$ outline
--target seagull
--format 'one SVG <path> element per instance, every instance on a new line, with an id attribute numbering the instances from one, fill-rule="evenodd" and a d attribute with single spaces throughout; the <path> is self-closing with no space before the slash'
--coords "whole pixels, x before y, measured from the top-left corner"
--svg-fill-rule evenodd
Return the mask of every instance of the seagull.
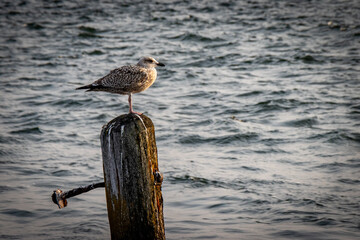
<path id="1" fill-rule="evenodd" d="M 155 81 L 157 77 L 157 72 L 155 68 L 158 66 L 165 66 L 164 64 L 157 61 L 154 58 L 146 56 L 148 57 L 142 57 L 136 65 L 129 65 L 114 69 L 110 73 L 88 85 L 83 86 L 75 89 L 77 90 L 86 89 L 88 90 L 85 92 L 92 91 L 101 91 L 125 95 L 128 95 L 129 109 L 129 113 L 141 115 L 142 113 L 137 112 L 133 111 L 132 104 L 132 94 L 141 92 L 145 90 L 151 86 Z"/>

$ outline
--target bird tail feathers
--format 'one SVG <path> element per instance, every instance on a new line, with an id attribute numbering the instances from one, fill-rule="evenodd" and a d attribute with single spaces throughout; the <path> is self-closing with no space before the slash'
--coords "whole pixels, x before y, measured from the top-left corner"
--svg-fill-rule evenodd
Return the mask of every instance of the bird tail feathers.
<path id="1" fill-rule="evenodd" d="M 100 85 L 91 84 L 83 86 L 82 86 L 75 89 L 76 90 L 80 90 L 87 89 L 87 91 L 85 92 L 92 91 L 103 91 L 109 88 L 109 87 L 102 86 Z"/>
<path id="2" fill-rule="evenodd" d="M 90 85 L 84 85 L 86 86 L 82 86 L 75 89 L 76 90 L 89 89 L 91 89 L 92 86 Z"/>
<path id="3" fill-rule="evenodd" d="M 75 89 L 76 90 L 80 90 L 87 89 L 87 91 L 85 92 L 92 91 L 93 91 L 97 89 L 98 87 L 98 86 L 91 84 L 83 86 L 82 86 Z"/>

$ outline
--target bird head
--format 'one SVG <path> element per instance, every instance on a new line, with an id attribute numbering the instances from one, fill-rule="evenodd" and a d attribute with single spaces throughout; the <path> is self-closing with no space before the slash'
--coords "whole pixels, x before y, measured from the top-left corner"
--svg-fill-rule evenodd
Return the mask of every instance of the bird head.
<path id="1" fill-rule="evenodd" d="M 139 66 L 147 68 L 154 68 L 158 66 L 165 66 L 164 64 L 157 61 L 153 58 L 151 57 L 142 57 L 137 64 Z"/>

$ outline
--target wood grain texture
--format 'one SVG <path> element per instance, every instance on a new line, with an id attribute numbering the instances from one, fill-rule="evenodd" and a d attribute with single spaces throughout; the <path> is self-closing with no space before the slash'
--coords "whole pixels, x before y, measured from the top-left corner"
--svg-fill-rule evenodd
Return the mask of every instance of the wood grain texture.
<path id="1" fill-rule="evenodd" d="M 154 126 L 150 118 L 144 115 L 128 114 L 117 117 L 104 126 L 101 133 L 101 138 L 103 161 L 104 175 L 107 203 L 109 221 L 112 239 L 165 239 L 164 223 L 163 216 L 163 201 L 161 191 L 161 184 L 155 184 L 154 174 L 158 170 L 157 149 L 155 139 L 155 135 Z"/>

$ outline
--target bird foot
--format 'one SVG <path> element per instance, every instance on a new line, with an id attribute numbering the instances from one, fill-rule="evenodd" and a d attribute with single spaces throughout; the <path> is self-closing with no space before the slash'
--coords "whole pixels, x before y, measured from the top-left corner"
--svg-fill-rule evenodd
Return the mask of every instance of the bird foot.
<path id="1" fill-rule="evenodd" d="M 142 116 L 142 113 L 133 111 L 129 111 L 129 114 L 136 114 L 140 116 L 141 114 Z"/>

